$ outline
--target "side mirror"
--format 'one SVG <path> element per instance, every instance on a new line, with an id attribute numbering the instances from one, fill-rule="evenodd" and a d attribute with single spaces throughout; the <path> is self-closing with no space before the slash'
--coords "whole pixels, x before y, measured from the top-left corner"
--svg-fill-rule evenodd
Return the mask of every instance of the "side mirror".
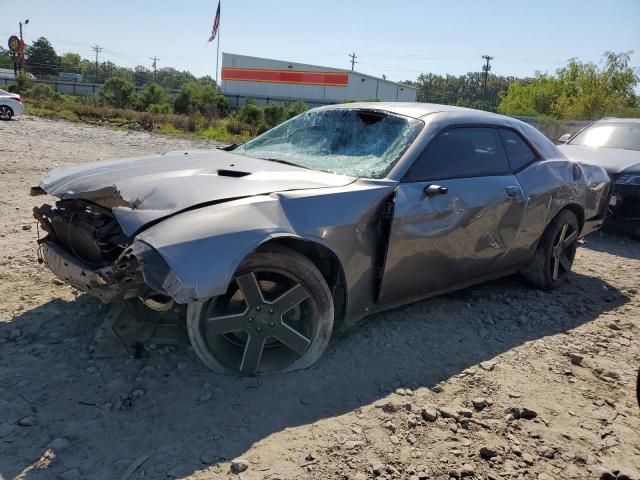
<path id="1" fill-rule="evenodd" d="M 559 137 L 558 142 L 561 143 L 566 143 L 570 139 L 572 135 L 570 133 L 566 133 Z"/>

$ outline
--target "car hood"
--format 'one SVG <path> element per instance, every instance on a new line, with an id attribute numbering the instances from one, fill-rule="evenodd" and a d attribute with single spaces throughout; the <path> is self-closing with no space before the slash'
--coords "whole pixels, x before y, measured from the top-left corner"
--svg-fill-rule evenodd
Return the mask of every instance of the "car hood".
<path id="1" fill-rule="evenodd" d="M 558 146 L 564 155 L 573 160 L 600 166 L 606 169 L 610 175 L 615 176 L 621 173 L 640 173 L 640 152 L 632 150 L 618 149 L 603 147 L 592 147 L 566 144 Z"/>
<path id="2" fill-rule="evenodd" d="M 261 195 L 284 191 L 345 186 L 356 180 L 352 177 L 336 175 L 244 156 L 221 150 L 205 151 L 172 152 L 162 155 L 98 162 L 71 166 L 51 171 L 40 183 L 40 188 L 47 193 L 62 199 L 83 199 L 111 208 L 126 235 L 130 236 L 147 224 L 180 212 L 201 206 L 249 196 Z"/>

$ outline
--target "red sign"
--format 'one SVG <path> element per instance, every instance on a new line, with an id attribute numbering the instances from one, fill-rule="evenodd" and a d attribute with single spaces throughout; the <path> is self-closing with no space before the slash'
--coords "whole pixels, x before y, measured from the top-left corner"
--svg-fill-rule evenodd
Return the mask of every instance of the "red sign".
<path id="1" fill-rule="evenodd" d="M 311 85 L 334 86 L 347 86 L 349 77 L 348 73 L 338 72 L 298 71 L 288 70 L 246 69 L 240 68 L 222 67 L 222 80 L 263 82 L 270 83 L 281 83 Z"/>

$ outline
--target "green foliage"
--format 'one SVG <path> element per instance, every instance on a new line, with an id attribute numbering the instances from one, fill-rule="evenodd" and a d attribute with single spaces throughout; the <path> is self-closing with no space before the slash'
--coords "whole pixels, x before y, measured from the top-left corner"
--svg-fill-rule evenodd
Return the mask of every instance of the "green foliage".
<path id="1" fill-rule="evenodd" d="M 82 69 L 81 64 L 82 60 L 79 54 L 73 53 L 66 53 L 59 57 L 58 62 L 60 66 L 60 71 L 76 73 L 80 73 Z"/>
<path id="2" fill-rule="evenodd" d="M 167 103 L 155 103 L 147 106 L 146 111 L 147 111 L 151 113 L 163 113 L 167 114 L 171 113 L 171 105 Z"/>
<path id="3" fill-rule="evenodd" d="M 19 93 L 25 92 L 31 87 L 32 83 L 30 78 L 25 70 L 20 70 L 18 74 L 17 80 L 17 84 L 15 87 L 15 91 Z"/>
<path id="4" fill-rule="evenodd" d="M 238 119 L 241 121 L 254 127 L 258 127 L 261 125 L 263 118 L 263 110 L 255 104 L 251 103 L 246 103 L 238 112 Z"/>
<path id="5" fill-rule="evenodd" d="M 3 48 L 4 47 L 0 47 L 0 68 L 13 69 L 13 60 L 8 50 Z"/>
<path id="6" fill-rule="evenodd" d="M 309 108 L 307 104 L 301 100 L 291 102 L 285 102 L 284 106 L 285 114 L 285 119 L 289 119 L 294 117 L 308 110 Z"/>
<path id="7" fill-rule="evenodd" d="M 141 104 L 143 110 L 148 110 L 150 105 L 158 105 L 163 104 L 168 102 L 168 96 L 165 90 L 159 84 L 155 83 L 150 83 L 146 85 L 146 86 L 144 91 L 142 95 Z"/>
<path id="8" fill-rule="evenodd" d="M 462 106 L 472 108 L 482 108 L 483 103 L 482 98 L 483 94 L 484 76 L 483 72 L 470 72 L 465 75 L 455 76 L 451 75 L 421 74 L 416 81 L 403 82 L 417 89 L 417 101 L 422 102 Z M 506 77 L 489 74 L 487 78 L 487 84 L 485 96 L 485 110 L 495 111 L 501 95 L 505 94 L 510 83 L 514 81 L 514 77 Z"/>
<path id="9" fill-rule="evenodd" d="M 54 98 L 55 92 L 49 85 L 45 84 L 36 84 L 24 92 L 25 97 L 29 99 L 37 100 L 50 99 Z"/>
<path id="10" fill-rule="evenodd" d="M 208 118 L 216 118 L 227 115 L 229 111 L 229 105 L 226 97 L 219 94 L 215 86 L 208 84 L 202 84 L 195 82 L 188 82 L 183 84 L 181 90 L 176 96 L 174 102 L 174 110 L 176 113 L 191 114 L 201 114 Z"/>
<path id="11" fill-rule="evenodd" d="M 134 87 L 133 83 L 126 79 L 118 77 L 112 77 L 107 80 L 100 92 L 100 97 L 105 103 L 107 105 L 119 108 L 124 108 L 128 106 L 134 91 Z"/>
<path id="12" fill-rule="evenodd" d="M 51 43 L 44 37 L 40 37 L 30 46 L 26 47 L 25 52 L 28 69 L 35 75 L 39 76 L 52 75 L 57 75 L 57 71 L 58 57 Z"/>
<path id="13" fill-rule="evenodd" d="M 600 67 L 592 63 L 584 63 L 572 58 L 566 66 L 557 70 L 555 77 L 539 73 L 531 82 L 513 82 L 497 109 L 500 113 L 515 115 L 547 116 L 558 119 L 597 119 L 607 115 L 640 116 L 640 98 L 633 92 L 640 78 L 634 69 L 629 66 L 630 53 L 621 53 L 605 52 L 603 66 Z"/>
<path id="14" fill-rule="evenodd" d="M 272 104 L 264 107 L 263 112 L 264 119 L 264 123 L 267 129 L 272 128 L 277 125 L 281 123 L 285 118 L 285 110 L 283 106 Z"/>

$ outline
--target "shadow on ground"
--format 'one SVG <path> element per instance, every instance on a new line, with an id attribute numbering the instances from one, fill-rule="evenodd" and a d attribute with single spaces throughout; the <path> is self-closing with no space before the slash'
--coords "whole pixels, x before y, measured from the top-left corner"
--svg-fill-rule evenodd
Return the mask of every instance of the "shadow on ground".
<path id="1" fill-rule="evenodd" d="M 571 273 L 568 284 L 551 293 L 535 292 L 513 277 L 373 316 L 341 338 L 335 338 L 321 362 L 312 369 L 291 374 L 254 378 L 219 377 L 204 369 L 188 348 L 152 352 L 148 358 L 121 360 L 91 360 L 88 350 L 95 329 L 101 321 L 98 302 L 81 295 L 76 302 L 55 301 L 19 315 L 0 332 L 0 338 L 9 329 L 21 329 L 25 338 L 0 344 L 0 425 L 0 470 L 0 478 L 11 478 L 23 472 L 23 479 L 50 478 L 76 467 L 84 479 L 118 479 L 137 457 L 151 455 L 131 478 L 144 471 L 147 478 L 164 478 L 169 470 L 181 477 L 206 468 L 202 461 L 217 462 L 242 455 L 256 442 L 282 430 L 346 413 L 385 397 L 399 387 L 432 387 L 471 366 L 527 342 L 574 328 L 628 301 L 615 288 L 598 278 Z M 66 437 L 71 443 L 48 468 L 38 469 L 38 460 L 55 437 Z M 20 418 L 33 416 L 34 426 L 18 426 Z M 136 389 L 145 392 L 142 396 L 131 395 Z"/>

